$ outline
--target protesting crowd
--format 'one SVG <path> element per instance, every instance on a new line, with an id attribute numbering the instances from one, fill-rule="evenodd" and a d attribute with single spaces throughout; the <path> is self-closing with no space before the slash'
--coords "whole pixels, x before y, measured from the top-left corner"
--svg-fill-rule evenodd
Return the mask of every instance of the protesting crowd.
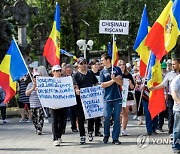
<path id="1" fill-rule="evenodd" d="M 137 126 L 145 124 L 146 136 L 156 135 L 157 133 L 166 131 L 164 128 L 165 119 L 168 124 L 168 133 L 171 140 L 174 153 L 180 153 L 180 64 L 178 40 L 180 33 L 180 20 L 179 16 L 180 4 L 180 0 L 170 0 L 165 8 L 149 31 L 149 23 L 145 4 L 133 49 L 139 56 L 139 60 L 132 56 L 133 61 L 126 61 L 124 56 L 120 57 L 116 43 L 116 38 L 114 34 L 129 35 L 129 21 L 99 20 L 99 34 L 112 34 L 112 40 L 111 49 L 107 49 L 107 53 L 104 51 L 102 55 L 93 59 L 89 54 L 86 58 L 86 51 L 92 49 L 93 41 L 89 40 L 86 45 L 80 46 L 87 40 L 79 40 L 76 42 L 80 50 L 84 50 L 84 57 L 75 57 L 80 55 L 73 55 L 60 48 L 60 6 L 56 2 L 56 6 L 54 20 L 51 32 L 44 46 L 43 55 L 47 63 L 38 67 L 28 68 L 17 44 L 13 37 L 10 47 L 0 65 L 0 107 L 3 125 L 7 123 L 6 118 L 6 105 L 15 95 L 17 100 L 20 111 L 21 118 L 18 123 L 32 123 L 34 127 L 35 133 L 39 136 L 43 134 L 44 123 L 51 123 L 52 129 L 52 140 L 54 146 L 59 146 L 63 144 L 63 135 L 67 130 L 67 121 L 70 120 L 71 129 L 73 133 L 78 133 L 80 138 L 78 142 L 83 145 L 94 140 L 94 137 L 101 137 L 104 144 L 111 142 L 115 145 L 121 145 L 121 136 L 129 136 L 128 124 L 129 119 L 138 120 Z M 63 58 L 59 58 L 61 53 L 72 58 L 75 61 L 68 64 L 64 62 Z M 172 49 L 176 51 L 172 59 L 168 59 L 168 54 Z M 143 138 L 140 144 L 145 144 Z M 131 47 L 125 47 L 130 51 Z"/>
<path id="2" fill-rule="evenodd" d="M 62 136 L 65 132 L 67 119 L 70 119 L 72 132 L 79 132 L 80 136 L 80 144 L 86 144 L 86 137 L 91 142 L 94 136 L 103 137 L 103 141 L 105 144 L 109 142 L 110 135 L 112 137 L 112 144 L 121 144 L 119 137 L 128 135 L 128 127 L 127 127 L 129 115 L 129 111 L 131 111 L 133 115 L 133 119 L 138 119 L 137 125 L 143 124 L 143 117 L 145 114 L 145 122 L 147 133 L 147 135 L 157 134 L 157 130 L 163 132 L 164 132 L 163 126 L 165 119 L 168 119 L 168 132 L 173 141 L 173 146 L 178 146 L 176 142 L 179 138 L 179 113 L 180 109 L 179 100 L 180 78 L 179 80 L 180 63 L 179 59 L 168 60 L 167 62 L 162 62 L 161 65 L 163 80 L 161 84 L 148 88 L 145 81 L 143 84 L 143 79 L 139 73 L 139 60 L 134 65 L 121 60 L 117 61 L 117 66 L 112 67 L 110 54 L 103 54 L 100 59 L 102 60 L 92 59 L 88 64 L 85 58 L 80 57 L 74 65 L 64 63 L 62 67 L 58 65 L 53 66 L 49 72 L 43 65 L 30 71 L 33 78 L 32 82 L 28 74 L 18 81 L 19 96 L 18 100 L 21 116 L 20 123 L 32 122 L 34 126 L 35 131 L 38 135 L 42 134 L 44 122 L 49 122 L 50 120 L 52 124 L 53 144 L 58 147 L 62 141 Z M 73 106 L 61 108 L 51 108 L 43 107 L 38 96 L 36 78 L 40 76 L 58 78 L 70 76 L 72 77 L 77 104 Z M 80 97 L 80 92 L 81 88 L 90 87 L 100 85 L 104 90 L 104 97 L 103 106 L 104 108 L 102 117 L 98 117 L 85 119 L 84 111 L 81 98 Z M 166 109 L 152 119 L 148 108 L 149 102 L 149 95 L 150 91 L 156 90 L 164 87 L 164 92 Z M 129 85 L 126 105 L 122 107 L 122 95 L 123 79 L 128 79 Z M 5 94 L 1 87 L 1 104 L 0 106 L 3 123 L 6 123 L 6 106 L 3 102 Z M 87 130 L 85 130 L 85 122 L 87 119 Z M 112 125 L 112 135 L 110 133 L 110 128 Z M 101 130 L 103 125 L 105 131 Z M 157 99 L 155 103 L 159 103 Z M 142 98 L 140 97 L 142 92 Z"/>

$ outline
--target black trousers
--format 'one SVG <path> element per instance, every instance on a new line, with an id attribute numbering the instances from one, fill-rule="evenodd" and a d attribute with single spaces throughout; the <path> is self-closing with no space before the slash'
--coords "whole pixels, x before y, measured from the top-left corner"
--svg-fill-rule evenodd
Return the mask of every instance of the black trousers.
<path id="1" fill-rule="evenodd" d="M 73 106 L 65 108 L 67 109 L 65 110 L 67 110 L 65 119 L 64 124 L 64 131 L 66 129 L 67 119 L 69 117 L 70 117 L 71 123 L 71 128 L 72 130 L 76 130 L 77 129 L 76 122 L 77 115 L 76 114 L 76 105 Z"/>
<path id="2" fill-rule="evenodd" d="M 167 108 L 166 110 L 161 112 L 158 116 L 158 128 L 161 129 L 162 129 L 162 128 L 164 124 L 164 120 L 167 116 Z"/>
<path id="3" fill-rule="evenodd" d="M 173 129 L 174 121 L 173 109 L 174 101 L 171 95 L 168 95 L 167 105 L 168 109 L 168 122 L 169 134 L 173 133 Z"/>
<path id="4" fill-rule="evenodd" d="M 2 119 L 3 120 L 7 119 L 6 118 L 6 106 L 2 106 L 0 107 Z"/>
<path id="5" fill-rule="evenodd" d="M 88 132 L 94 132 L 94 124 L 95 126 L 95 133 L 98 133 L 100 131 L 101 123 L 101 117 L 96 117 L 98 118 L 93 118 L 88 120 Z"/>
<path id="6" fill-rule="evenodd" d="M 78 119 L 78 124 L 79 128 L 80 136 L 85 136 L 85 129 L 84 125 L 85 119 L 84 113 L 81 100 L 80 101 L 80 97 L 78 94 L 76 97 L 77 104 L 76 109 L 76 111 Z M 93 118 L 91 119 L 89 119 L 88 122 L 88 132 L 93 132 L 94 130 L 94 125 L 95 119 Z"/>
<path id="7" fill-rule="evenodd" d="M 51 109 L 52 125 L 53 141 L 58 140 L 58 138 L 61 138 L 63 131 L 65 118 L 66 116 L 66 108 L 61 108 L 59 109 Z"/>

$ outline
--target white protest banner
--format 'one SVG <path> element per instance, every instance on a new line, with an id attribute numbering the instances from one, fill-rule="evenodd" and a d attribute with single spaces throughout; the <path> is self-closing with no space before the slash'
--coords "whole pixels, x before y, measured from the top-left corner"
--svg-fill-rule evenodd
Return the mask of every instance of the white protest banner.
<path id="1" fill-rule="evenodd" d="M 122 103 L 122 107 L 126 107 L 127 99 L 128 95 L 129 83 L 129 79 L 124 78 L 123 80 L 122 93 L 122 99 L 123 97 Z"/>
<path id="2" fill-rule="evenodd" d="M 112 20 L 100 20 L 99 23 L 99 33 L 106 34 L 119 34 L 128 35 L 129 33 L 129 21 L 120 21 L 114 20 L 116 21 Z"/>
<path id="3" fill-rule="evenodd" d="M 85 118 L 86 119 L 87 119 L 103 116 L 103 89 L 99 86 L 92 86 L 94 87 L 81 88 L 80 91 L 80 96 L 84 112 Z"/>
<path id="4" fill-rule="evenodd" d="M 57 78 L 51 77 L 39 77 L 36 79 L 37 83 L 37 89 L 38 87 L 37 93 L 41 103 L 43 107 L 58 108 L 68 107 L 71 106 L 76 105 L 76 98 L 73 85 L 72 77 L 70 76 L 66 77 Z"/>

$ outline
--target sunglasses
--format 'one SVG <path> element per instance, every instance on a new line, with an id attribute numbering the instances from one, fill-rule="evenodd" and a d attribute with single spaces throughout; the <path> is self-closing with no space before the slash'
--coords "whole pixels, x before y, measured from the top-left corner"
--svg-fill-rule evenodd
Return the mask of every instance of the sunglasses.
<path id="1" fill-rule="evenodd" d="M 55 72 L 61 72 L 61 70 L 55 70 Z"/>
<path id="2" fill-rule="evenodd" d="M 82 63 L 79 64 L 81 65 L 86 65 L 87 63 L 86 62 L 82 62 Z"/>

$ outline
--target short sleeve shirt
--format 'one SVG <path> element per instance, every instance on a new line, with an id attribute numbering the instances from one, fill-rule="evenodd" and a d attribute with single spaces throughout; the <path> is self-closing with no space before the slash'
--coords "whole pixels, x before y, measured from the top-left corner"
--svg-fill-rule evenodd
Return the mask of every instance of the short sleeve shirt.
<path id="1" fill-rule="evenodd" d="M 172 80 L 171 85 L 171 91 L 175 91 L 178 97 L 180 98 L 180 74 L 178 75 Z M 173 110 L 176 111 L 180 111 L 180 104 L 176 102 L 174 102 Z"/>
<path id="2" fill-rule="evenodd" d="M 168 73 L 167 73 L 165 77 L 162 82 L 163 85 L 168 88 L 169 92 L 170 95 L 171 93 L 171 86 L 170 85 L 172 81 L 178 74 L 176 72 L 172 71 Z"/>
<path id="3" fill-rule="evenodd" d="M 91 87 L 96 84 L 98 83 L 98 81 L 94 73 L 90 70 L 89 71 L 88 69 L 87 74 L 83 74 L 80 72 L 79 71 L 74 74 L 73 77 L 73 83 L 74 85 L 78 85 L 79 88 Z"/>
<path id="4" fill-rule="evenodd" d="M 41 107 L 41 104 L 37 94 L 37 91 L 35 90 L 33 90 L 29 97 L 30 107 L 31 108 L 36 108 Z M 26 91 L 32 88 L 33 84 L 32 82 L 30 83 L 29 83 L 26 89 Z"/>
<path id="5" fill-rule="evenodd" d="M 115 83 L 114 83 L 110 86 L 105 88 L 104 97 L 104 101 L 108 102 L 109 101 L 113 101 L 122 99 L 121 90 L 119 85 Z M 100 81 L 101 83 L 106 82 L 111 80 L 111 77 L 112 67 L 108 68 L 103 68 L 105 69 L 101 70 L 100 75 Z M 113 74 L 115 74 L 115 76 L 121 75 L 122 77 L 122 73 L 119 67 L 113 67 Z"/>

